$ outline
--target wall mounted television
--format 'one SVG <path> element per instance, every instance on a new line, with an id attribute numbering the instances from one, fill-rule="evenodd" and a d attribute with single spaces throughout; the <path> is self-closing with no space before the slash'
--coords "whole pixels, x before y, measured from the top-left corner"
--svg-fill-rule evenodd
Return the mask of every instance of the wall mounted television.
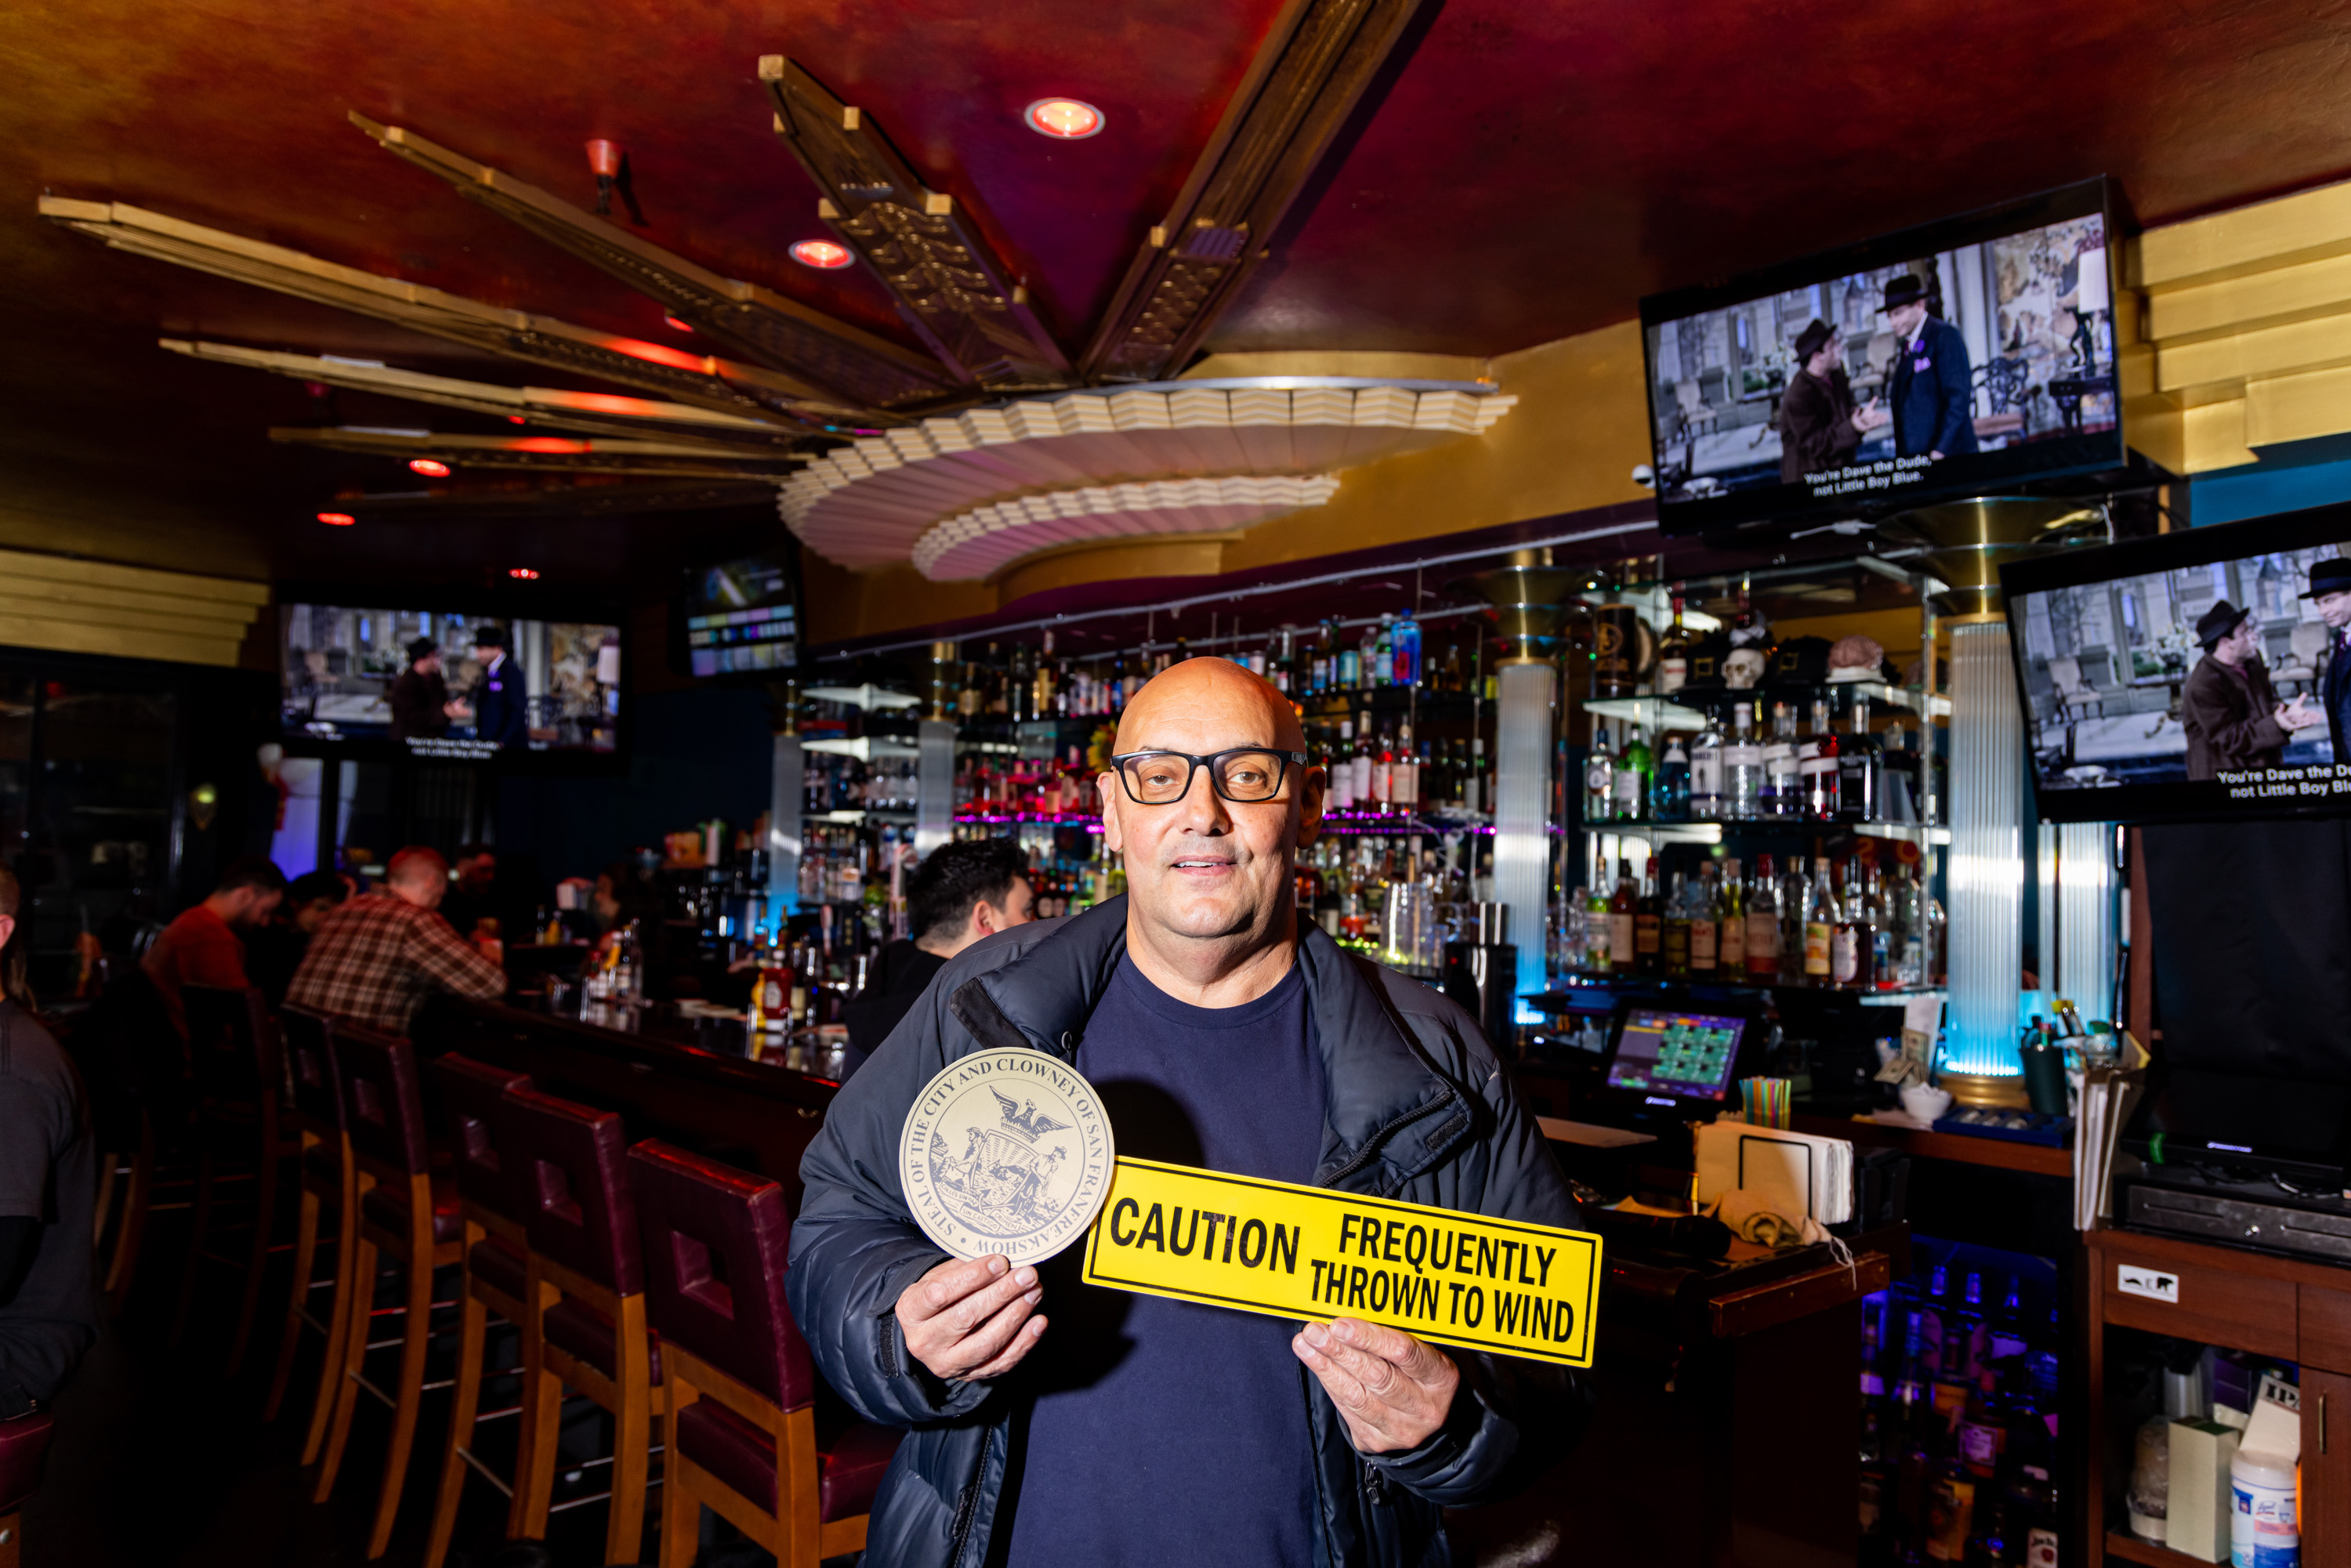
<path id="1" fill-rule="evenodd" d="M 622 617 L 606 611 L 539 606 L 520 614 L 513 604 L 449 603 L 353 606 L 349 592 L 282 592 L 279 609 L 280 729 L 290 749 L 462 762 L 548 764 L 617 760 L 625 727 Z M 485 637 L 504 639 L 505 649 L 489 658 Z"/>
<path id="2" fill-rule="evenodd" d="M 2144 478 L 2125 446 L 2116 368 L 2118 204 L 2114 185 L 2103 177 L 1715 283 L 1647 298 L 1640 306 L 1660 530 L 1670 536 L 1715 533 L 1767 523 L 1867 518 L 1952 496 L 2095 490 Z"/>
<path id="3" fill-rule="evenodd" d="M 2351 814 L 2351 654 L 2343 648 L 2351 616 L 2350 503 L 2020 560 L 2001 567 L 2015 670 L 2040 815 L 2049 821 L 2137 821 L 2292 814 Z"/>
<path id="4" fill-rule="evenodd" d="M 799 668 L 801 636 L 799 566 L 796 549 L 786 549 L 770 554 L 743 558 L 687 571 L 683 588 L 672 601 L 669 633 L 671 667 L 678 674 L 700 680 L 738 675 L 782 679 Z"/>

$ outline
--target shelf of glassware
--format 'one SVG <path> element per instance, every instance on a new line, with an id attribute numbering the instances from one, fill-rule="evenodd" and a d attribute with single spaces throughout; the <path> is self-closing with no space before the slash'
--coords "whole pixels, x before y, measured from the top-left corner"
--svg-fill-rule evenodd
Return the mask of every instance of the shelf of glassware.
<path id="1" fill-rule="evenodd" d="M 1761 819 L 1723 821 L 1662 822 L 1641 820 L 1589 821 L 1581 825 L 1584 832 L 1637 836 L 1652 842 L 1719 843 L 1733 836 L 1790 835 L 1836 831 L 1850 831 L 1856 835 L 1931 846 L 1948 846 L 1950 841 L 1950 828 L 1916 823 L 1801 819 Z"/>
<path id="2" fill-rule="evenodd" d="M 1595 717 L 1638 725 L 1650 732 L 1698 731 L 1707 727 L 1710 716 L 1703 710 L 1664 696 L 1649 695 L 1627 697 L 1586 699 L 1582 705 L 1585 713 Z M 1845 691 L 1878 706 L 1925 713 L 1930 717 L 1948 718 L 1951 712 L 1951 700 L 1947 696 L 1876 681 L 1834 682 L 1825 686 L 1804 690 Z M 1714 694 L 1709 700 L 1756 701 L 1786 697 L 1786 693 L 1750 689 Z"/>

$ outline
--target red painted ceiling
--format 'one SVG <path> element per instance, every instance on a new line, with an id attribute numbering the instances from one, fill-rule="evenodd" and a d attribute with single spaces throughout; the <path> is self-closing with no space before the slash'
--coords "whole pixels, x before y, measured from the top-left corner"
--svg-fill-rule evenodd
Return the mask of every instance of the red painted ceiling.
<path id="1" fill-rule="evenodd" d="M 1145 228 L 1161 216 L 1276 12 L 1275 0 L 896 0 L 887 5 L 603 0 L 593 6 L 454 0 L 209 0 L 204 5 L 25 0 L 0 12 L 0 543 L 252 575 L 448 580 L 497 574 L 519 553 L 581 588 L 641 584 L 651 569 L 759 532 L 743 516 L 604 525 L 411 523 L 327 531 L 308 517 L 340 487 L 399 488 L 389 460 L 274 446 L 266 427 L 327 417 L 296 382 L 168 356 L 156 336 L 196 336 L 515 382 L 555 380 L 380 324 L 102 249 L 34 215 L 38 193 L 121 200 L 459 293 L 683 346 L 652 305 L 385 154 L 344 120 L 349 110 L 398 124 L 585 204 L 593 190 L 581 142 L 603 135 L 624 147 L 649 239 L 893 333 L 888 299 L 856 270 L 818 275 L 782 258 L 789 242 L 819 234 L 813 189 L 771 135 L 756 57 L 788 52 L 883 126 L 925 178 L 973 211 L 1069 345 L 1078 347 Z M 2141 220 L 2161 222 L 2351 172 L 2343 6 L 2284 0 L 2131 8 L 2081 0 L 1950 5 L 1656 6 L 1619 0 L 1436 0 L 1212 346 L 1504 351 L 1628 317 L 1639 295 L 2101 172 L 2116 173 Z M 1019 127 L 1020 107 L 1051 92 L 1086 97 L 1111 117 L 1092 141 L 1055 144 Z M 341 392 L 330 412 L 345 423 L 481 429 L 449 413 Z"/>

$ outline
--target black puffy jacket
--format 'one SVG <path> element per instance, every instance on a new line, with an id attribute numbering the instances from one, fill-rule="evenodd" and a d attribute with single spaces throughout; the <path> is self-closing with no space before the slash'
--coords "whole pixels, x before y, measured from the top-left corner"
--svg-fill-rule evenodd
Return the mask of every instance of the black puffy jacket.
<path id="1" fill-rule="evenodd" d="M 946 1062 L 982 1049 L 1024 1046 L 1072 1061 L 1086 1021 L 1125 950 L 1125 900 L 1120 897 L 1076 916 L 1016 927 L 975 946 L 951 961 L 876 1055 L 839 1093 L 801 1166 L 806 1192 L 791 1234 L 789 1301 L 821 1373 L 868 1420 L 908 1427 L 872 1511 L 866 1561 L 882 1568 L 977 1568 L 986 1561 L 1007 1466 L 1016 1387 L 936 1379 L 908 1355 L 893 1311 L 901 1292 L 946 1257 L 917 1227 L 903 1199 L 897 1172 L 901 1127 L 918 1092 Z M 1543 1224 L 1574 1224 L 1575 1209 L 1540 1134 L 1469 1016 L 1432 988 L 1346 953 L 1318 928 L 1307 925 L 1299 953 L 1323 1053 L 1328 1097 L 1317 1186 Z M 1583 1427 L 1588 1400 L 1570 1371 L 1545 1364 L 1450 1350 L 1463 1375 L 1451 1420 L 1426 1445 L 1401 1454 L 1359 1455 L 1320 1384 L 1303 1378 L 1319 1458 L 1319 1563 L 1416 1568 L 1448 1562 L 1439 1509 L 1489 1502 L 1526 1485 L 1558 1458 Z M 1033 1355 L 1052 1354 L 1050 1329 Z"/>

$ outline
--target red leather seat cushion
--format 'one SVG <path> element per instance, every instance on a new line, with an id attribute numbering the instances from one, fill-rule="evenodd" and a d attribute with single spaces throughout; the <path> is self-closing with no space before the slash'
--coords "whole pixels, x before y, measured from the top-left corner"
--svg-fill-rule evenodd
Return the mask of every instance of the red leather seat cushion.
<path id="1" fill-rule="evenodd" d="M 773 1441 L 767 1433 L 714 1399 L 705 1397 L 676 1416 L 674 1429 L 681 1452 L 723 1484 L 768 1512 L 777 1508 Z M 830 1522 L 869 1512 L 881 1480 L 904 1434 L 898 1430 L 856 1422 L 820 1453 L 819 1519 Z"/>
<path id="2" fill-rule="evenodd" d="M 475 1243 L 471 1251 L 469 1262 L 474 1275 L 511 1300 L 521 1300 L 526 1284 L 526 1259 L 519 1246 L 500 1238 L 491 1237 Z"/>
<path id="3" fill-rule="evenodd" d="M 611 1321 L 588 1304 L 575 1299 L 567 1299 L 546 1311 L 541 1322 L 548 1341 L 611 1378 L 618 1378 L 614 1332 Z M 659 1336 L 650 1335 L 650 1380 L 657 1386 L 663 1378 Z"/>
<path id="4" fill-rule="evenodd" d="M 405 1234 L 410 1222 L 406 1189 L 380 1184 L 361 1196 L 360 1206 L 364 1217 L 399 1234 Z M 457 1239 L 463 1233 L 455 1183 L 437 1178 L 433 1181 L 431 1192 L 433 1205 L 432 1229 L 435 1242 Z"/>
<path id="5" fill-rule="evenodd" d="M 35 1491 L 38 1482 L 53 1427 L 53 1417 L 45 1412 L 0 1422 L 0 1514 L 14 1511 Z"/>

